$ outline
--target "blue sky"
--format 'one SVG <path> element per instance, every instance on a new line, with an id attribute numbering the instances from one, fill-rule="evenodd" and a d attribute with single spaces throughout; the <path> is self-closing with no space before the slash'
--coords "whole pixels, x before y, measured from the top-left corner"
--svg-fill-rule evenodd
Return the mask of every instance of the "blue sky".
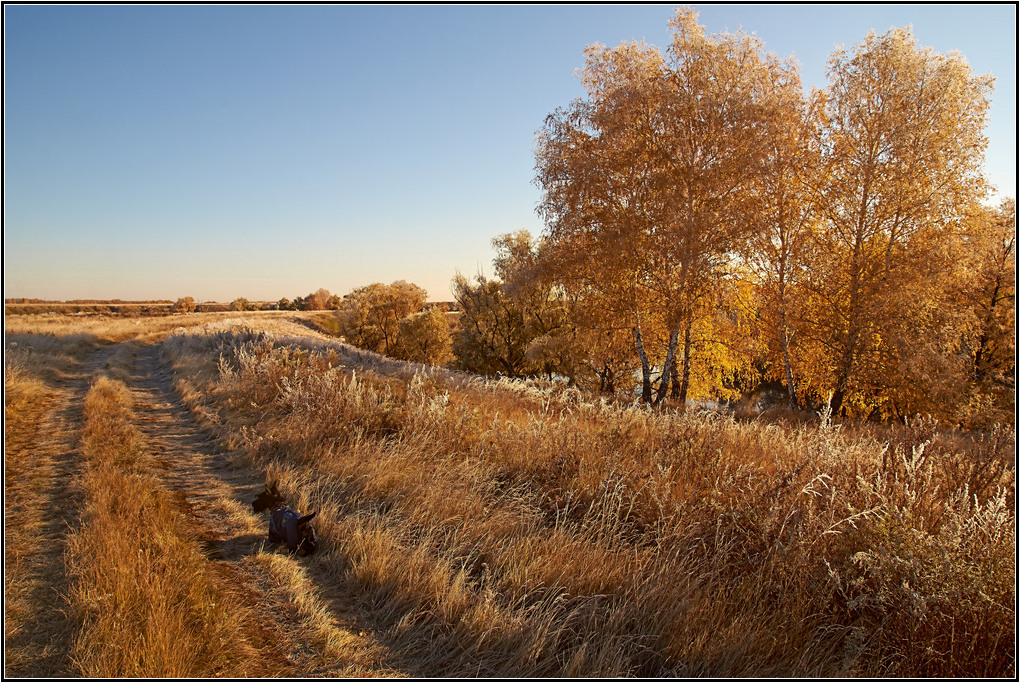
<path id="1" fill-rule="evenodd" d="M 427 288 L 431 300 L 449 300 L 452 275 L 491 271 L 491 237 L 523 227 L 538 235 L 544 227 L 534 211 L 540 192 L 534 184 L 533 136 L 550 112 L 584 93 L 576 77 L 586 45 L 638 39 L 666 47 L 671 5 L 573 5 L 504 6 L 190 5 L 4 6 L 4 288 L 6 297 L 233 300 L 293 298 L 323 287 L 341 295 L 362 284 L 406 279 Z M 795 5 L 694 5 L 710 32 L 744 28 L 781 56 L 796 55 L 805 87 L 825 85 L 825 63 L 835 45 L 853 46 L 870 30 L 912 25 L 920 44 L 963 53 L 976 72 L 997 77 L 988 131 L 987 175 L 1005 196 L 1016 196 L 1016 5 Z"/>

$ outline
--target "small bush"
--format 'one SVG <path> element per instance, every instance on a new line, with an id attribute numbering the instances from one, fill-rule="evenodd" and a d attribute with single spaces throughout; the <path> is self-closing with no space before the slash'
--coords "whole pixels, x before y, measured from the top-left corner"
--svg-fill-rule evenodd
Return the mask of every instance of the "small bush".
<path id="1" fill-rule="evenodd" d="M 172 307 L 172 312 L 177 313 L 190 313 L 196 311 L 196 302 L 191 296 L 179 298 Z"/>

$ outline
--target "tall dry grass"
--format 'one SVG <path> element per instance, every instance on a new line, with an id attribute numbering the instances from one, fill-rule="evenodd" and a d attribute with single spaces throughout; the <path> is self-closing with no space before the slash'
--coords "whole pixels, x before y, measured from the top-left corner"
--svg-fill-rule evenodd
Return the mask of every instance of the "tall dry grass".
<path id="1" fill-rule="evenodd" d="M 27 354 L 23 354 L 11 349 L 9 353 L 5 349 L 4 384 L 4 428 L 5 449 L 23 444 L 30 444 L 35 438 L 39 422 L 52 401 L 53 391 L 42 379 L 29 370 Z M 8 461 L 5 457 L 5 478 L 9 480 L 8 468 L 13 467 L 17 468 L 22 463 L 15 461 Z"/>
<path id="2" fill-rule="evenodd" d="M 918 421 L 878 438 L 873 430 L 834 424 L 825 414 L 812 426 L 740 422 L 711 412 L 658 412 L 594 400 L 562 387 L 458 380 L 438 371 L 396 379 L 362 368 L 364 357 L 338 346 L 314 352 L 255 332 L 221 332 L 207 335 L 175 334 L 164 345 L 182 395 L 225 444 L 300 496 L 298 507 L 319 510 L 320 553 L 311 564 L 323 580 L 353 587 L 407 670 L 423 675 L 574 676 L 1015 676 L 1015 433 L 1004 427 L 976 437 L 941 433 L 932 422 Z"/>
<path id="3" fill-rule="evenodd" d="M 74 517 L 74 492 L 67 482 L 77 463 L 68 446 L 72 439 L 73 418 L 62 409 L 67 396 L 62 386 L 68 377 L 73 377 L 87 355 L 95 348 L 90 338 L 49 335 L 13 337 L 5 334 L 4 369 L 4 672 L 12 676 L 43 676 L 66 675 L 66 643 L 74 627 L 66 618 L 60 592 L 65 582 L 63 570 L 63 540 L 67 530 L 67 521 Z"/>
<path id="4" fill-rule="evenodd" d="M 278 675 L 285 670 L 281 656 L 274 654 L 266 636 L 251 624 L 242 603 L 201 552 L 195 540 L 198 534 L 170 493 L 161 486 L 141 433 L 132 425 L 131 398 L 124 384 L 100 375 L 85 398 L 81 448 L 88 465 L 82 481 L 84 505 L 82 525 L 70 542 L 69 565 L 74 579 L 69 600 L 81 627 L 70 654 L 80 675 L 88 677 L 189 677 Z"/>

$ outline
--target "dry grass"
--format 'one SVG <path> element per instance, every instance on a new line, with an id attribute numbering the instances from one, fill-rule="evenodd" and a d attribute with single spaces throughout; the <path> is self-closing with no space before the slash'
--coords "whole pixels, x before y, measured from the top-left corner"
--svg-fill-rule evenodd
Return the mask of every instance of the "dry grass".
<path id="1" fill-rule="evenodd" d="M 75 412 L 62 410 L 69 392 L 62 386 L 93 346 L 87 339 L 47 336 L 23 339 L 21 345 L 8 337 L 5 344 L 4 527 L 4 610 L 5 624 L 4 672 L 12 676 L 56 676 L 69 674 L 66 651 L 74 626 L 65 616 L 66 608 L 60 593 L 66 584 L 63 568 L 64 535 L 75 514 L 74 492 L 69 483 L 77 463 L 72 452 Z"/>
<path id="2" fill-rule="evenodd" d="M 283 610 L 302 631 L 297 637 L 316 655 L 318 665 L 307 665 L 302 673 L 306 676 L 328 675 L 332 677 L 366 678 L 371 677 L 399 677 L 401 673 L 384 666 L 385 650 L 365 631 L 356 631 L 340 624 L 329 606 L 330 601 L 310 577 L 306 568 L 281 554 L 266 552 L 252 555 L 242 560 L 242 570 L 254 585 L 261 585 L 263 595 L 273 595 L 281 597 Z"/>
<path id="3" fill-rule="evenodd" d="M 5 549 L 4 582 L 5 671 L 29 664 L 30 654 L 15 644 L 37 617 L 34 596 L 51 577 L 40 574 L 36 566 L 36 548 L 45 535 L 45 518 L 41 515 L 46 501 L 45 490 L 47 482 L 54 474 L 51 463 L 41 461 L 33 451 L 44 416 L 52 407 L 52 393 L 39 380 L 7 367 L 5 374 L 4 481 L 5 514 L 4 545 Z"/>
<path id="4" fill-rule="evenodd" d="M 1011 428 L 982 433 L 944 432 L 929 420 L 883 428 L 786 417 L 739 421 L 709 412 L 657 412 L 592 399 L 556 384 L 493 382 L 394 361 L 344 346 L 316 331 L 306 314 L 201 314 L 143 321 L 109 319 L 77 324 L 8 322 L 8 402 L 8 434 L 29 433 L 46 409 L 46 394 L 91 351 L 113 340 L 162 337 L 177 393 L 235 462 L 278 480 L 296 508 L 315 511 L 321 551 L 300 564 L 267 552 L 246 557 L 239 570 L 273 586 L 265 595 L 283 596 L 313 649 L 359 676 L 368 671 L 416 676 L 938 676 L 1015 676 L 1015 433 Z M 159 485 L 120 384 L 105 378 L 93 387 L 83 448 L 90 462 L 83 488 L 88 507 L 74 547 L 75 604 L 85 623 L 75 650 L 82 672 L 88 675 L 276 675 L 266 644 L 216 570 L 193 543 L 178 504 Z M 168 642 L 191 642 L 189 662 L 181 662 Z M 164 577 L 181 570 L 198 580 L 194 586 Z M 336 621 L 356 613 L 362 631 Z M 106 375 L 121 377 L 112 354 Z"/>
<path id="5" fill-rule="evenodd" d="M 141 341 L 149 341 L 163 337 L 176 329 L 185 329 L 212 324 L 229 324 L 233 321 L 250 323 L 254 318 L 267 321 L 304 319 L 314 314 L 308 313 L 267 311 L 242 314 L 231 312 L 173 314 L 159 317 L 113 317 L 90 315 L 77 316 L 54 314 L 5 316 L 5 336 L 9 345 L 10 341 L 19 342 L 23 338 L 30 343 L 38 344 L 40 339 L 49 338 L 58 340 L 65 345 L 69 339 L 91 340 L 106 343 L 135 339 Z"/>
<path id="6" fill-rule="evenodd" d="M 164 348 L 176 367 L 178 389 L 199 417 L 251 463 L 303 495 L 298 507 L 317 510 L 322 551 L 315 564 L 322 580 L 352 587 L 405 670 L 422 675 L 573 676 L 667 675 L 700 676 L 1010 676 L 1015 674 L 1015 435 L 1006 429 L 974 438 L 941 434 L 921 421 L 882 440 L 867 429 L 831 424 L 825 416 L 814 425 L 736 421 L 713 413 L 660 413 L 599 402 L 553 385 L 485 383 L 442 372 L 418 373 L 339 345 L 209 329 L 205 335 L 174 334 Z"/>
<path id="7" fill-rule="evenodd" d="M 100 376 L 86 396 L 82 450 L 89 466 L 83 480 L 85 504 L 83 523 L 70 545 L 70 563 L 74 580 L 69 601 L 83 624 L 71 652 L 79 674 L 88 677 L 187 677 L 279 675 L 284 668 L 258 630 L 252 629 L 240 600 L 221 581 L 195 541 L 196 531 L 154 474 L 154 464 L 139 433 L 131 423 L 130 397 L 123 384 Z"/>

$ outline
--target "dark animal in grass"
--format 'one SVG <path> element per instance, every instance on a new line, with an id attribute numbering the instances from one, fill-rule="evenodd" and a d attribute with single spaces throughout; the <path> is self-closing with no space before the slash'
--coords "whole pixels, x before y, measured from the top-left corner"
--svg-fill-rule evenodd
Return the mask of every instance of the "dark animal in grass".
<path id="1" fill-rule="evenodd" d="M 285 504 L 285 500 L 278 490 L 277 486 L 278 482 L 274 482 L 271 486 L 267 486 L 263 492 L 258 495 L 252 503 L 252 506 L 255 513 L 260 513 L 266 510 Z"/>
<path id="2" fill-rule="evenodd" d="M 270 517 L 268 534 L 270 542 L 275 543 L 285 542 L 291 552 L 295 552 L 302 556 L 312 555 L 317 550 L 317 541 L 315 531 L 310 522 L 316 512 L 303 516 L 288 505 L 277 489 L 276 481 L 252 501 L 253 509 L 257 514 L 270 509 Z"/>

